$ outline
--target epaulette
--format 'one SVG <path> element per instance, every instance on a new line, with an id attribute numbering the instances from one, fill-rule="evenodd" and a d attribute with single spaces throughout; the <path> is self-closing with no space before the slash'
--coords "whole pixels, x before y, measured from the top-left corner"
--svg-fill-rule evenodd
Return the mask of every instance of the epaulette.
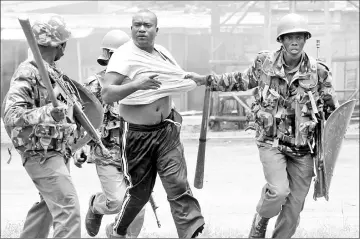
<path id="1" fill-rule="evenodd" d="M 27 79 L 30 83 L 35 84 L 36 84 L 37 80 L 41 78 L 40 77 L 38 70 L 32 65 L 28 62 L 24 62 L 20 64 L 13 77 L 13 79 L 22 78 Z"/>
<path id="2" fill-rule="evenodd" d="M 329 75 L 330 69 L 326 64 L 326 63 L 321 61 L 317 61 L 317 72 L 320 78 L 320 79 L 324 80 L 327 79 L 328 75 Z"/>
<path id="3" fill-rule="evenodd" d="M 325 70 L 321 68 L 323 67 L 327 70 L 325 71 L 330 71 L 330 67 L 326 64 L 327 63 L 321 60 L 317 59 L 317 65 L 319 70 Z"/>
<path id="4" fill-rule="evenodd" d="M 317 60 L 314 58 L 310 56 L 308 56 L 309 61 L 311 70 L 315 72 L 317 71 Z"/>
<path id="5" fill-rule="evenodd" d="M 267 50 L 262 50 L 264 51 L 261 51 L 257 53 L 257 57 L 256 58 L 261 60 L 263 63 L 265 60 L 265 59 L 269 58 L 270 60 L 271 56 L 271 51 Z"/>

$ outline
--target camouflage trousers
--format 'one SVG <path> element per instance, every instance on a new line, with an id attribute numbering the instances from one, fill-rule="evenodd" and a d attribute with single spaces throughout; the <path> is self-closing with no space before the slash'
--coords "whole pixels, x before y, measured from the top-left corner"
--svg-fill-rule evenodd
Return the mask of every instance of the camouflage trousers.
<path id="1" fill-rule="evenodd" d="M 271 147 L 273 145 L 257 141 L 257 143 L 266 183 L 261 192 L 261 196 L 256 209 L 260 217 L 271 218 L 278 215 L 278 216 L 273 233 L 273 238 L 291 238 L 295 232 L 300 219 L 300 213 L 303 209 L 305 200 L 310 188 L 312 178 L 314 175 L 314 165 L 313 160 L 310 154 L 306 154 L 302 156 L 297 156 L 284 152 L 279 151 L 277 147 Z"/>
<path id="2" fill-rule="evenodd" d="M 122 171 L 118 168 L 114 166 L 110 165 L 106 165 L 96 164 L 96 168 L 97 172 L 102 188 L 102 192 L 96 193 L 91 209 L 94 213 L 107 215 L 116 214 L 120 212 L 123 202 L 127 186 Z M 127 235 L 136 238 L 140 232 L 142 228 L 144 220 L 145 214 L 145 207 L 140 211 L 130 225 L 127 230 Z"/>
<path id="3" fill-rule="evenodd" d="M 20 238 L 47 238 L 49 233 L 50 227 L 53 226 L 54 230 L 53 237 L 72 238 L 81 238 L 81 232 L 80 207 L 76 191 L 70 175 L 69 165 L 61 155 L 56 155 L 41 161 L 41 156 L 34 156 L 31 158 L 27 159 L 24 166 L 28 174 L 34 183 L 40 194 L 40 202 L 35 203 L 28 212 Z"/>

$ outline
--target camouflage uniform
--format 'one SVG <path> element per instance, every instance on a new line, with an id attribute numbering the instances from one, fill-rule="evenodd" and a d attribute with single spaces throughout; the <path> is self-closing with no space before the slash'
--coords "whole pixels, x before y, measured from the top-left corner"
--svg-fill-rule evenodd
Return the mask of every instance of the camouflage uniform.
<path id="1" fill-rule="evenodd" d="M 69 173 L 68 160 L 71 154 L 70 146 L 77 137 L 80 129 L 75 123 L 59 122 L 55 121 L 50 113 L 53 109 L 48 92 L 40 76 L 34 60 L 30 58 L 19 65 L 11 80 L 10 88 L 4 100 L 4 123 L 7 131 L 17 152 L 21 155 L 23 166 L 39 191 L 41 201 L 34 204 L 28 213 L 21 236 L 23 238 L 44 238 L 48 237 L 50 226 L 54 227 L 54 237 L 81 237 L 80 207 L 76 191 Z M 55 46 L 64 42 L 71 36 L 60 16 L 53 16 L 48 19 L 33 23 L 33 32 L 38 43 L 45 46 Z M 64 76 L 62 72 L 54 65 L 44 62 L 54 87 L 54 80 Z"/>
<path id="2" fill-rule="evenodd" d="M 111 165 L 121 169 L 121 164 L 119 158 L 119 122 L 119 108 L 117 102 L 110 105 L 103 104 L 101 97 L 101 87 L 99 81 L 99 79 L 104 77 L 105 71 L 104 69 L 103 71 L 99 72 L 93 76 L 89 77 L 84 85 L 88 89 L 97 97 L 104 107 L 104 116 L 103 125 L 100 126 L 99 131 L 104 145 L 110 152 L 113 157 L 112 159 L 102 157 L 101 149 L 94 143 L 92 142 L 89 143 L 90 147 L 90 153 L 88 157 L 88 162 L 95 162 L 96 164 L 107 165 Z"/>
<path id="3" fill-rule="evenodd" d="M 316 124 L 320 119 L 314 116 L 310 100 L 312 94 L 319 110 L 323 110 L 326 117 L 339 105 L 332 84 L 332 77 L 329 68 L 323 63 L 315 60 L 303 52 L 299 65 L 289 72 L 284 70 L 283 49 L 273 52 L 264 51 L 259 53 L 254 61 L 253 65 L 243 72 L 235 72 L 209 76 L 213 90 L 222 91 L 243 91 L 257 87 L 254 93 L 256 102 L 251 106 L 256 129 L 256 140 L 267 183 L 264 187 L 257 208 L 258 214 L 263 218 L 271 218 L 279 214 L 272 237 L 289 238 L 295 233 L 297 223 L 310 187 L 311 181 L 314 174 L 311 152 L 313 148 L 314 134 L 313 130 Z"/>
<path id="4" fill-rule="evenodd" d="M 95 194 L 91 199 L 92 202 L 91 207 L 92 212 L 96 214 L 105 215 L 116 214 L 120 211 L 125 193 L 126 187 L 126 183 L 123 177 L 122 168 L 120 157 L 119 134 L 120 119 L 119 112 L 119 107 L 117 103 L 110 104 L 103 104 L 104 108 L 104 121 L 102 126 L 100 126 L 99 131 L 104 145 L 110 152 L 113 157 L 112 159 L 103 157 L 98 146 L 92 142 L 89 143 L 90 149 L 87 159 L 87 163 L 95 163 L 97 171 L 102 187 L 103 191 Z M 104 70 L 88 78 L 84 86 L 90 90 L 99 100 L 102 104 L 100 80 L 105 76 L 105 70 Z M 128 236 L 135 237 L 139 234 L 144 221 L 145 211 L 145 206 L 134 220 L 128 229 Z"/>
<path id="5" fill-rule="evenodd" d="M 102 191 L 91 196 L 89 206 L 88 212 L 86 216 L 85 223 L 87 231 L 90 236 L 94 236 L 98 233 L 103 215 L 117 214 L 121 208 L 126 189 L 126 182 L 122 170 L 122 166 L 120 158 L 120 147 L 119 140 L 120 124 L 119 107 L 118 103 L 104 104 L 101 97 L 101 88 L 100 84 L 105 74 L 105 69 L 88 78 L 84 85 L 88 89 L 94 94 L 103 105 L 104 109 L 104 120 L 98 131 L 101 136 L 103 145 L 110 151 L 112 158 L 110 159 L 103 156 L 99 147 L 93 142 L 89 141 L 90 151 L 87 157 L 87 163 L 95 163 L 98 176 L 101 183 Z M 126 33 L 120 30 L 112 30 L 105 35 L 102 42 L 102 52 L 96 61 L 101 65 L 106 66 L 111 56 L 111 51 L 113 51 L 129 39 Z M 137 237 L 141 230 L 144 221 L 145 211 L 145 206 L 130 225 L 127 231 L 128 237 Z"/>

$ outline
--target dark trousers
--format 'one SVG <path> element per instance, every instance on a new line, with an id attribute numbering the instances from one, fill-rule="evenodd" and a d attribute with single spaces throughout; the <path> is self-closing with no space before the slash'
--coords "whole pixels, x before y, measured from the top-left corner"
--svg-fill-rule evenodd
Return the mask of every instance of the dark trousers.
<path id="1" fill-rule="evenodd" d="M 172 215 L 180 238 L 190 238 L 198 228 L 204 225 L 204 221 L 198 201 L 193 196 L 187 178 L 187 171 L 183 146 L 180 140 L 180 127 L 176 123 L 181 123 L 181 117 L 177 112 L 173 110 L 169 117 L 159 124 L 150 126 L 130 124 L 121 119 L 120 132 L 121 158 L 123 165 L 124 177 L 128 181 L 128 185 L 123 204 L 117 220 L 114 225 L 114 230 L 120 235 L 125 235 L 128 227 L 135 217 L 149 200 L 158 173 L 165 189 L 170 206 Z"/>

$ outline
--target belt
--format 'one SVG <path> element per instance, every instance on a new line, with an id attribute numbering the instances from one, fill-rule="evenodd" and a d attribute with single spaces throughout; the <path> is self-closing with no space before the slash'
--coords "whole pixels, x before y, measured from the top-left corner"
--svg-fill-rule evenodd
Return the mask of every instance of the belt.
<path id="1" fill-rule="evenodd" d="M 289 153 L 296 154 L 294 155 L 301 156 L 310 153 L 310 149 L 307 147 L 303 147 L 299 148 L 294 146 L 289 146 L 284 144 L 280 144 L 283 142 L 281 141 L 277 144 L 275 140 L 271 140 L 265 139 L 265 140 L 261 142 L 263 142 L 272 146 L 278 148 L 279 151 Z"/>

